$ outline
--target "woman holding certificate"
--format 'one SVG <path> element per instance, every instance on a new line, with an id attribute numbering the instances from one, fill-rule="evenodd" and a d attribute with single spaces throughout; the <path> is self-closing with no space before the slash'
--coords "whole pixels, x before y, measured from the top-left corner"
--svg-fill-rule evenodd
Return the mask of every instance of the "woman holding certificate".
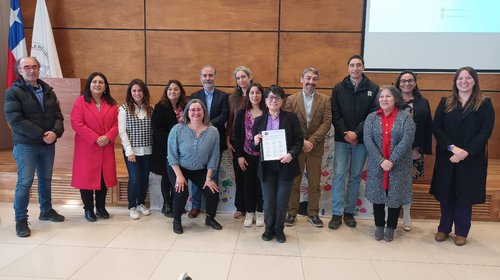
<path id="1" fill-rule="evenodd" d="M 303 134 L 299 122 L 298 117 L 293 113 L 282 111 L 281 108 L 284 102 L 285 94 L 284 90 L 277 85 L 273 85 L 264 92 L 264 94 L 267 111 L 261 116 L 256 118 L 253 129 L 254 138 L 253 143 L 255 149 L 260 151 L 261 159 L 258 168 L 258 177 L 261 181 L 264 204 L 264 211 L 265 231 L 262 236 L 263 241 L 271 241 L 275 236 L 278 243 L 283 243 L 287 240 L 284 234 L 284 222 L 289 199 L 294 178 L 300 174 L 300 170 L 298 160 L 298 156 L 302 149 L 303 143 Z M 280 149 L 286 147 L 286 150 L 276 157 Z"/>

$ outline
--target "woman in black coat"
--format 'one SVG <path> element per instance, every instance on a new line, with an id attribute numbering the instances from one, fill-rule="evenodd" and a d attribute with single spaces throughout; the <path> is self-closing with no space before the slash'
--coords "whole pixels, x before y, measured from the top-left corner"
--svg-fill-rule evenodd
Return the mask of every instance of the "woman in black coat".
<path id="1" fill-rule="evenodd" d="M 284 102 L 285 94 L 284 90 L 277 85 L 273 85 L 266 90 L 264 95 L 267 108 L 267 112 L 261 116 L 256 118 L 253 129 L 254 138 L 253 143 L 255 148 L 258 150 L 262 140 L 262 131 L 281 129 L 285 129 L 287 154 L 283 155 L 280 159 L 264 161 L 262 156 L 265 151 L 261 151 L 261 160 L 259 163 L 257 175 L 261 182 L 264 205 L 264 211 L 265 231 L 262 236 L 263 241 L 269 241 L 275 237 L 279 243 L 287 242 L 283 231 L 285 218 L 293 182 L 296 176 L 301 175 L 298 159 L 299 154 L 302 150 L 304 138 L 297 115 L 294 113 L 282 111 L 281 108 Z"/>
<path id="2" fill-rule="evenodd" d="M 441 215 L 438 231 L 435 236 L 435 240 L 439 242 L 445 241 L 455 224 L 455 245 L 460 246 L 465 245 L 471 225 L 472 205 L 485 202 L 486 194 L 487 159 L 487 142 L 492 133 L 495 117 L 491 99 L 483 96 L 480 89 L 478 75 L 472 67 L 464 67 L 457 70 L 454 79 L 452 95 L 442 98 L 436 110 L 433 122 L 433 132 L 437 141 L 435 166 L 430 191 L 440 203 Z"/>
<path id="3" fill-rule="evenodd" d="M 155 106 L 152 116 L 153 142 L 152 155 L 150 165 L 150 171 L 154 173 L 162 176 L 161 183 L 161 189 L 164 202 L 161 212 L 168 217 L 172 217 L 172 206 L 173 194 L 169 179 L 167 177 L 167 141 L 170 131 L 174 125 L 180 122 L 184 108 L 187 102 L 186 93 L 181 83 L 177 80 L 169 80 L 167 83 L 160 101 Z"/>
<path id="4" fill-rule="evenodd" d="M 416 129 L 415 136 L 412 147 L 413 169 L 413 180 L 416 180 L 420 177 L 424 176 L 424 155 L 432 155 L 432 116 L 428 100 L 422 96 L 417 84 L 417 77 L 415 73 L 409 70 L 405 70 L 400 73 L 395 83 L 395 87 L 401 91 L 404 101 L 411 109 L 413 116 L 413 120 L 416 125 Z M 409 204 L 403 205 L 403 229 L 410 232 L 412 228 L 410 215 L 411 203 Z"/>

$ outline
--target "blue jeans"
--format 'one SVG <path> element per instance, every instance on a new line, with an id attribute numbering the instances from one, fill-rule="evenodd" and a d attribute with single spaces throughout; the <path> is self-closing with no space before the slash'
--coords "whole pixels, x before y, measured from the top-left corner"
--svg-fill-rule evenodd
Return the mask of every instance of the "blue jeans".
<path id="1" fill-rule="evenodd" d="M 136 156 L 136 162 L 129 162 L 125 155 L 125 161 L 129 176 L 128 185 L 128 207 L 129 209 L 145 203 L 145 201 L 149 184 L 149 172 L 150 161 L 151 155 L 146 155 L 142 156 Z"/>
<path id="2" fill-rule="evenodd" d="M 30 191 L 34 178 L 35 170 L 37 174 L 38 184 L 38 194 L 40 210 L 42 212 L 52 209 L 51 196 L 51 184 L 55 151 L 55 145 L 15 144 L 13 150 L 13 156 L 17 164 L 18 178 L 15 190 L 14 205 L 16 222 L 28 219 L 28 207 L 30 195 Z"/>
<path id="3" fill-rule="evenodd" d="M 332 214 L 340 216 L 345 213 L 354 214 L 359 193 L 359 189 L 363 167 L 364 167 L 367 156 L 367 152 L 364 144 L 352 145 L 348 143 L 340 142 L 335 141 L 335 147 L 334 162 L 333 166 L 334 174 L 332 186 Z M 345 180 L 348 169 L 349 166 L 349 175 L 346 192 Z"/>

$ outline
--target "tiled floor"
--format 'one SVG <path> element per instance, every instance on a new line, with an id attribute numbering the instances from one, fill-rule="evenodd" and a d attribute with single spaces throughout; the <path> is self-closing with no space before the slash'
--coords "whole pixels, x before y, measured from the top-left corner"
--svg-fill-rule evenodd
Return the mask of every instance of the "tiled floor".
<path id="1" fill-rule="evenodd" d="M 136 221 L 130 220 L 126 208 L 109 207 L 112 218 L 91 223 L 85 221 L 80 207 L 56 205 L 56 209 L 67 218 L 64 223 L 39 222 L 37 205 L 30 205 L 32 237 L 26 238 L 16 238 L 12 203 L 0 203 L 0 279 L 135 279 L 177 279 L 181 272 L 187 272 L 194 280 L 225 279 L 243 280 L 248 279 L 362 279 L 441 279 L 500 279 L 500 223 L 474 222 L 467 246 L 456 247 L 451 240 L 441 243 L 434 242 L 433 237 L 437 222 L 428 220 L 414 220 L 414 230 L 408 233 L 398 228 L 394 242 L 375 241 L 373 237 L 373 220 L 360 220 L 354 230 L 343 225 L 339 230 L 317 229 L 308 224 L 305 217 L 299 217 L 298 226 L 285 229 L 288 240 L 285 244 L 279 244 L 274 241 L 265 242 L 260 239 L 262 228 L 244 228 L 241 220 L 234 220 L 230 214 L 221 214 L 216 217 L 225 229 L 221 231 L 214 231 L 204 225 L 204 214 L 195 219 L 184 218 L 184 235 L 177 235 L 172 232 L 172 220 L 164 217 L 157 211 Z M 329 218 L 324 218 L 325 225 Z"/>

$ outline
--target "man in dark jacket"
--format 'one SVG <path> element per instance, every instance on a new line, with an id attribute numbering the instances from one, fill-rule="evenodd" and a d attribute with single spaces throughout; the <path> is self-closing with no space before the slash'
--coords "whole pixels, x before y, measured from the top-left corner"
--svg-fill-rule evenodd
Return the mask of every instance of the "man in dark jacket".
<path id="1" fill-rule="evenodd" d="M 191 94 L 190 99 L 200 99 L 208 109 L 210 122 L 218 130 L 220 138 L 220 149 L 219 168 L 220 166 L 220 161 L 223 152 L 226 148 L 226 125 L 229 115 L 229 99 L 228 94 L 215 88 L 216 70 L 214 66 L 210 65 L 204 65 L 200 71 L 200 80 L 204 88 Z M 192 208 L 188 215 L 191 219 L 197 217 L 202 207 L 202 192 L 195 186 L 191 186 L 192 196 Z M 219 172 L 215 171 L 213 180 L 218 184 Z"/>
<path id="2" fill-rule="evenodd" d="M 358 55 L 354 55 L 348 61 L 349 76 L 345 77 L 343 81 L 335 85 L 332 92 L 331 104 L 332 112 L 332 120 L 335 130 L 335 141 L 334 164 L 333 163 L 334 174 L 332 188 L 332 218 L 328 225 L 330 229 L 337 229 L 342 223 L 342 215 L 346 224 L 350 227 L 356 227 L 356 221 L 354 218 L 356 204 L 359 192 L 362 170 L 366 160 L 367 152 L 363 142 L 363 130 L 364 122 L 369 113 L 373 112 L 378 108 L 377 95 L 379 87 L 373 83 L 363 74 L 364 68 L 364 61 L 362 57 Z M 345 177 L 349 169 L 349 176 L 347 186 L 345 184 Z"/>
<path id="3" fill-rule="evenodd" d="M 52 88 L 47 84 L 39 79 L 40 64 L 34 57 L 23 57 L 17 61 L 15 69 L 18 78 L 12 87 L 8 89 L 5 95 L 4 112 L 12 131 L 14 147 L 13 154 L 17 164 L 18 178 L 15 190 L 14 203 L 16 227 L 16 234 L 20 237 L 28 237 L 31 233 L 28 224 L 28 206 L 31 186 L 33 182 L 35 170 L 37 174 L 40 211 L 39 219 L 60 222 L 64 221 L 64 216 L 60 215 L 52 208 L 51 195 L 51 185 L 56 139 L 61 137 L 64 131 L 63 122 L 63 116 L 56 96 Z"/>

